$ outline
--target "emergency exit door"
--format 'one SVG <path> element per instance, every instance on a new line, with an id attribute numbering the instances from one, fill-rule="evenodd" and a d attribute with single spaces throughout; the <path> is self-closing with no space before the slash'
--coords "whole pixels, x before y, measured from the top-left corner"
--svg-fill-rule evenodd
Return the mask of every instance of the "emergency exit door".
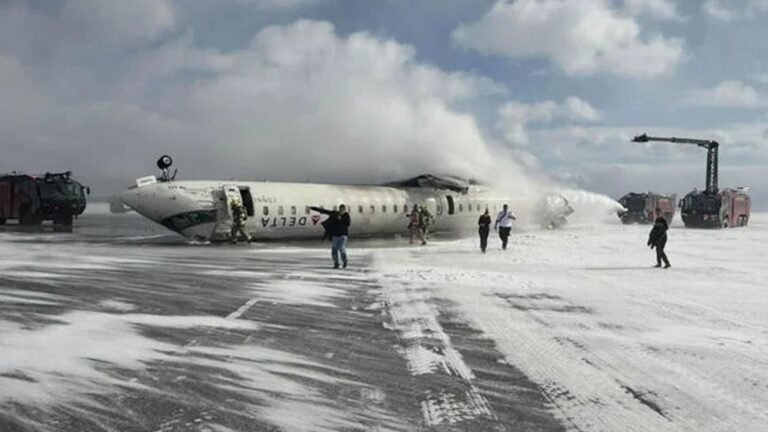
<path id="1" fill-rule="evenodd" d="M 448 215 L 453 215 L 455 211 L 454 199 L 453 198 L 451 195 L 447 195 L 446 197 L 448 208 Z"/>
<path id="2" fill-rule="evenodd" d="M 224 199 L 226 218 L 231 221 L 232 219 L 232 212 L 231 208 L 233 202 L 238 202 L 241 206 L 243 203 L 239 187 L 235 185 L 226 185 L 222 187 L 222 191 Z"/>

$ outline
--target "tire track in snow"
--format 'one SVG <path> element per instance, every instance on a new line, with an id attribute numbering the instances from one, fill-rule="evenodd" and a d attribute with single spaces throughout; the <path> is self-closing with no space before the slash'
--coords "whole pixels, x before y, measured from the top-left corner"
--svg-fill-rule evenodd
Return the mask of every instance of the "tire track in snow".
<path id="1" fill-rule="evenodd" d="M 460 352 L 453 347 L 450 338 L 444 331 L 437 318 L 439 314 L 435 307 L 427 303 L 429 299 L 424 291 L 420 291 L 406 284 L 391 280 L 384 284 L 383 293 L 383 302 L 389 315 L 388 328 L 398 333 L 401 344 L 398 350 L 408 363 L 409 372 L 414 376 L 423 376 L 441 374 L 459 378 L 461 384 L 458 389 L 454 386 L 443 386 L 427 389 L 420 404 L 425 424 L 431 427 L 445 424 L 452 425 L 481 418 L 495 419 L 488 402 L 473 382 L 475 375 L 464 361 Z M 435 386 L 427 383 L 427 387 Z"/>

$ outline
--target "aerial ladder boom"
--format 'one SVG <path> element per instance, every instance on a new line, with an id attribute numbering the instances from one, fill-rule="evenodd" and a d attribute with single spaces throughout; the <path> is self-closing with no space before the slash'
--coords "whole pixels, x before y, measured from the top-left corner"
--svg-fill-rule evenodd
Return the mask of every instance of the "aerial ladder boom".
<path id="1" fill-rule="evenodd" d="M 706 193 L 712 195 L 718 194 L 718 157 L 719 143 L 713 140 L 693 139 L 687 138 L 665 137 L 654 137 L 643 134 L 633 138 L 632 142 L 645 143 L 654 141 L 659 142 L 670 142 L 672 143 L 698 145 L 696 146 L 707 149 L 706 184 Z"/>

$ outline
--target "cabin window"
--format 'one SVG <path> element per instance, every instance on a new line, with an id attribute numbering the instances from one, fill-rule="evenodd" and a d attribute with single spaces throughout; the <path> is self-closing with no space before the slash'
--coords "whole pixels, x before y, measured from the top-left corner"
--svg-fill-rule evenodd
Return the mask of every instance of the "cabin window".
<path id="1" fill-rule="evenodd" d="M 373 205 L 370 206 L 370 211 L 372 214 L 375 213 L 375 206 Z"/>
<path id="2" fill-rule="evenodd" d="M 283 206 L 278 206 L 278 215 L 281 216 L 284 214 L 284 210 Z"/>
<path id="3" fill-rule="evenodd" d="M 290 211 L 291 211 L 291 215 L 295 215 L 297 214 L 297 210 L 296 206 L 291 206 Z"/>
<path id="4" fill-rule="evenodd" d="M 364 210 L 363 211 L 363 207 L 364 206 L 360 205 L 358 207 L 358 213 L 361 213 L 362 214 Z"/>
<path id="5" fill-rule="evenodd" d="M 311 211 L 310 206 L 306 206 L 305 209 L 305 214 L 308 215 L 312 212 Z"/>
<path id="6" fill-rule="evenodd" d="M 442 206 L 441 204 L 437 204 L 436 209 L 438 214 L 442 214 Z"/>
<path id="7" fill-rule="evenodd" d="M 337 211 L 338 210 L 338 206 L 335 205 L 332 207 L 333 211 Z"/>
<path id="8" fill-rule="evenodd" d="M 382 205 L 382 213 L 386 213 L 387 212 L 387 208 L 386 205 Z"/>
<path id="9" fill-rule="evenodd" d="M 264 216 L 268 216 L 269 214 L 269 207 L 267 206 L 263 206 L 263 214 Z"/>
<path id="10" fill-rule="evenodd" d="M 469 204 L 468 205 L 468 212 L 472 212 L 472 209 L 473 207 L 471 203 Z"/>
<path id="11" fill-rule="evenodd" d="M 463 212 L 463 204 L 460 203 L 458 207 L 459 211 L 459 212 Z"/>
<path id="12" fill-rule="evenodd" d="M 398 211 L 398 205 L 394 204 L 396 205 L 393 205 L 393 213 L 397 213 Z"/>

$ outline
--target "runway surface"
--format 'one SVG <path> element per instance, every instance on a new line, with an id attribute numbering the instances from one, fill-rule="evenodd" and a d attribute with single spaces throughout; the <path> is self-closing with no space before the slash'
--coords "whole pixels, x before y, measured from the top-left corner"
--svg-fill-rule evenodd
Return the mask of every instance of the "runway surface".
<path id="1" fill-rule="evenodd" d="M 749 228 L 713 231 L 671 228 L 668 251 L 673 267 L 668 270 L 652 269 L 653 253 L 644 246 L 649 227 L 613 224 L 569 227 L 565 230 L 516 232 L 509 250 L 502 252 L 494 238 L 488 254 L 480 254 L 475 239 L 439 240 L 425 247 L 410 247 L 401 239 L 350 242 L 351 268 L 333 271 L 324 242 L 244 246 L 191 244 L 131 215 L 85 215 L 74 234 L 0 232 L 0 431 L 648 431 L 760 431 L 768 421 L 768 278 L 764 258 L 768 253 L 768 216 L 756 214 Z"/>
<path id="2" fill-rule="evenodd" d="M 545 394 L 516 368 L 508 365 L 489 339 L 443 308 L 444 300 L 427 296 L 393 298 L 391 289 L 385 293 L 372 263 L 379 248 L 403 244 L 396 240 L 351 244 L 366 250 L 351 252 L 351 267 L 344 271 L 332 270 L 324 242 L 252 246 L 193 245 L 133 216 L 95 215 L 82 217 L 74 234 L 20 233 L 8 227 L 0 236 L 0 431 L 263 431 L 562 430 L 561 422 L 550 412 Z M 432 311 L 416 317 L 396 312 L 405 307 L 427 308 Z M 402 330 L 408 326 L 433 332 L 414 339 Z M 441 365 L 429 362 L 447 353 L 451 360 Z M 414 340 L 423 342 L 424 352 L 413 352 Z"/>

